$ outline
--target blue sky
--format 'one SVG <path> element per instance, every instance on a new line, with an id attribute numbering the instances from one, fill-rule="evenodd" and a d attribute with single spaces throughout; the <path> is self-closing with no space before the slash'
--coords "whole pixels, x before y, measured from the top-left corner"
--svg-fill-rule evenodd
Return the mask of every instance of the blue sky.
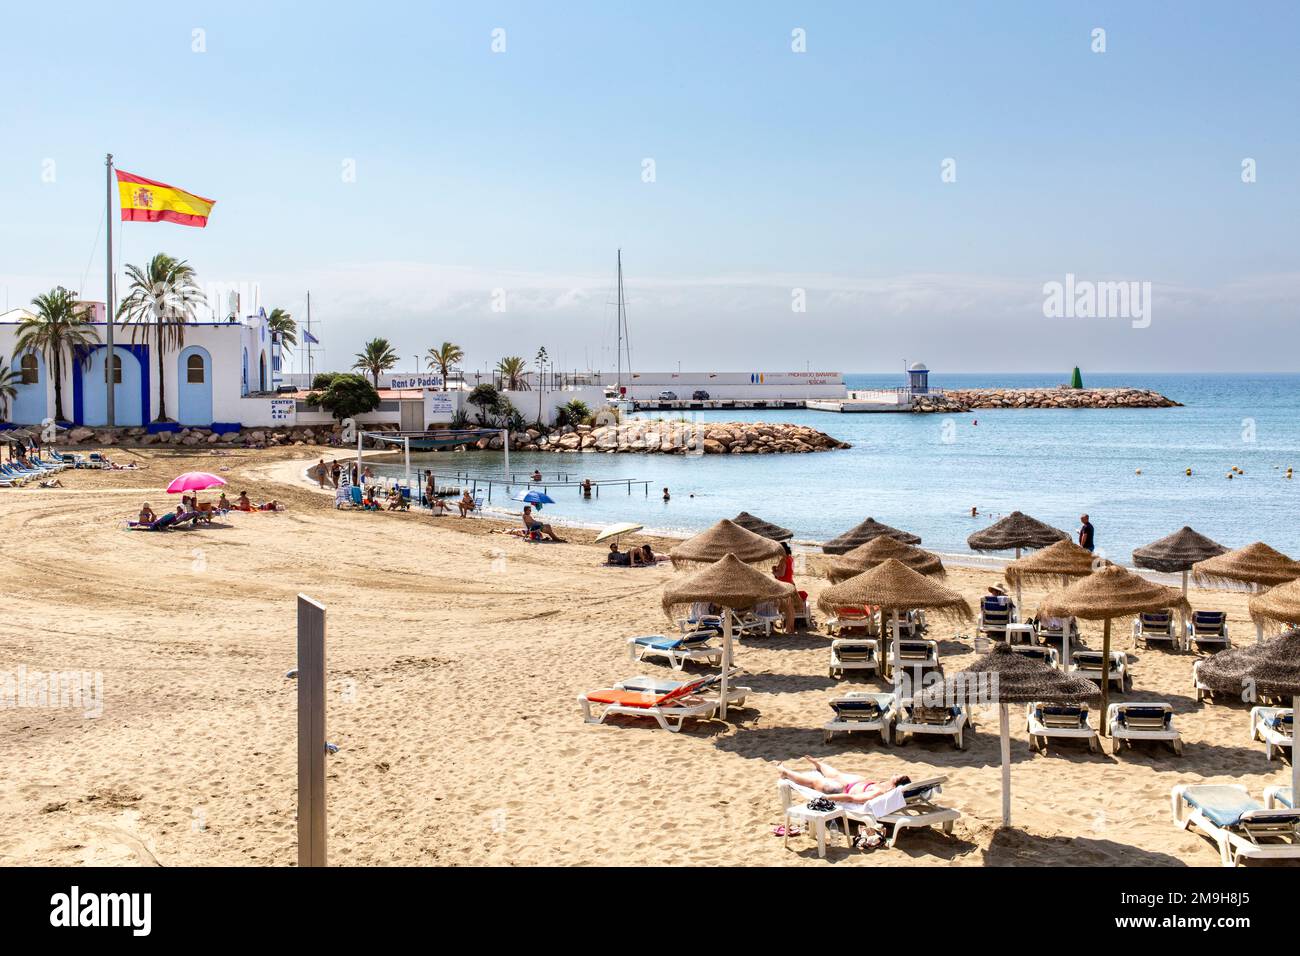
<path id="1" fill-rule="evenodd" d="M 611 364 L 614 249 L 624 248 L 634 364 L 646 368 L 892 370 L 907 356 L 941 369 L 1290 369 L 1297 341 L 1300 126 L 1299 6 L 1289 3 L 1025 3 L 793 4 L 313 4 L 21 4 L 7 12 L 0 44 L 3 216 L 0 220 L 0 304 L 19 305 L 56 282 L 103 297 L 103 153 L 113 151 L 121 167 L 219 200 L 207 230 L 131 222 L 120 231 L 126 262 L 163 250 L 188 258 L 206 281 L 261 282 L 264 299 L 301 314 L 309 287 L 332 365 L 343 365 L 369 335 L 387 333 L 405 359 L 449 337 L 467 348 L 471 368 L 544 345 L 565 367 Z M 1083 279 L 1150 281 L 1155 289 L 1151 327 L 1136 329 L 1123 319 L 1045 319 L 1042 286 L 1071 272 Z M 1241 182 L 1242 159 L 1257 161 L 1258 182 Z M 807 312 L 791 312 L 792 289 L 806 289 Z M 806 30 L 807 53 L 791 52 L 793 29 Z M 940 163 L 956 160 L 956 182 L 941 182 Z M 1106 52 L 1091 51 L 1095 27 L 1106 29 Z M 505 53 L 490 49 L 495 28 L 505 30 Z M 492 311 L 494 289 L 505 289 L 505 312 Z M 655 182 L 642 182 L 644 159 L 655 161 Z M 355 161 L 355 182 L 344 182 L 343 163 Z"/>

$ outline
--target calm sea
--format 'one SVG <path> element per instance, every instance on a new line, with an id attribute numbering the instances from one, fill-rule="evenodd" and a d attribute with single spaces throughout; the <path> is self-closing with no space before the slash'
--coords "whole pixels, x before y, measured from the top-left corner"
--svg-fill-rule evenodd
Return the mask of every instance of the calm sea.
<path id="1" fill-rule="evenodd" d="M 1300 467 L 1300 375 L 1154 374 L 1086 374 L 1085 385 L 1149 387 L 1185 404 L 1181 408 L 1129 410 L 988 410 L 960 415 L 842 414 L 808 411 L 705 412 L 693 416 L 701 421 L 743 419 L 800 422 L 852 443 L 850 450 L 805 455 L 695 456 L 511 453 L 512 472 L 523 475 L 538 467 L 549 479 L 561 472 L 575 478 L 649 480 L 652 492 L 607 489 L 587 502 L 572 488 L 554 489 L 545 516 L 586 526 L 636 520 L 651 530 L 688 534 L 744 509 L 794 530 L 798 539 L 826 540 L 869 516 L 921 536 L 926 547 L 945 552 L 964 552 L 967 535 L 1016 508 L 1073 533 L 1083 511 L 1091 515 L 1099 549 L 1113 560 L 1129 563 L 1131 550 L 1188 524 L 1232 548 L 1258 539 L 1300 557 L 1300 478 L 1285 480 L 1287 466 Z M 932 387 L 1053 386 L 1065 380 L 1063 374 L 932 374 Z M 413 455 L 413 461 L 442 473 L 500 474 L 500 453 Z M 902 375 L 847 375 L 849 388 L 892 387 L 901 384 Z M 494 491 L 492 506 L 518 507 Z M 1234 464 L 1246 473 L 1229 480 L 1225 477 Z M 665 485 L 671 490 L 671 502 L 660 500 Z M 398 475 L 401 466 L 382 469 Z"/>

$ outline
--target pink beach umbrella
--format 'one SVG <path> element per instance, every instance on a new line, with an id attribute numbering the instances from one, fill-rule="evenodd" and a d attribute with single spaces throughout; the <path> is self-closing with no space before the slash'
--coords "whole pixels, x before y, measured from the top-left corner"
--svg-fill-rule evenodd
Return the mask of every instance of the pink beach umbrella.
<path id="1" fill-rule="evenodd" d="M 166 493 L 173 494 L 203 490 L 227 484 L 221 477 L 208 473 L 198 472 L 189 472 L 180 475 L 171 482 L 166 489 Z"/>

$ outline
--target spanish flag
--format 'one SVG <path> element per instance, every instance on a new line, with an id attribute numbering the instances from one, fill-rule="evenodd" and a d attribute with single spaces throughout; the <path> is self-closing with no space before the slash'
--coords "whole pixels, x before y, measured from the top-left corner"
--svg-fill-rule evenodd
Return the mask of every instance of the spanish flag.
<path id="1" fill-rule="evenodd" d="M 169 185 L 119 170 L 114 170 L 118 181 L 121 215 L 122 221 L 167 221 L 189 226 L 205 227 L 215 200 L 207 199 Z"/>

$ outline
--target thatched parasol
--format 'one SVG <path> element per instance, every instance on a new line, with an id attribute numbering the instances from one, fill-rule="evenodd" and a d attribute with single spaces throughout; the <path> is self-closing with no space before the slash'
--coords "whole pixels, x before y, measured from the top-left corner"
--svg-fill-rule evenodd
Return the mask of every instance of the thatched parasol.
<path id="1" fill-rule="evenodd" d="M 1300 630 L 1293 629 L 1239 653 L 1225 651 L 1201 662 L 1197 670 L 1198 679 L 1212 689 L 1239 694 L 1246 686 L 1252 686 L 1257 694 L 1281 697 L 1291 697 L 1293 710 L 1300 714 Z M 1300 618 L 1300 594 L 1293 583 L 1250 599 L 1251 617 L 1290 622 Z M 1292 793 L 1300 793 L 1300 773 L 1292 749 Z M 1281 600 L 1268 600 L 1283 591 L 1287 592 Z"/>
<path id="2" fill-rule="evenodd" d="M 1004 579 L 1014 585 L 1017 606 L 1021 606 L 1022 584 L 1037 582 L 1049 584 L 1063 583 L 1069 578 L 1086 576 L 1106 561 L 1067 538 L 1056 542 L 1032 554 L 1009 563 L 1004 570 Z M 1062 651 L 1064 659 L 1068 661 L 1069 627 L 1067 623 Z"/>
<path id="3" fill-rule="evenodd" d="M 1257 593 L 1264 588 L 1286 583 L 1300 577 L 1300 563 L 1260 541 L 1196 563 L 1191 570 L 1198 583 L 1212 584 L 1241 583 L 1249 584 Z M 1256 621 L 1257 642 L 1263 641 L 1263 628 L 1261 622 Z"/>
<path id="4" fill-rule="evenodd" d="M 894 659 L 898 659 L 898 643 L 899 639 L 898 616 L 900 611 L 921 609 L 963 621 L 969 621 L 973 616 L 970 606 L 959 593 L 935 582 L 893 558 L 889 558 L 879 565 L 824 590 L 818 598 L 818 607 L 828 614 L 837 613 L 839 609 L 876 605 L 891 612 L 892 618 Z"/>
<path id="5" fill-rule="evenodd" d="M 1008 515 L 988 527 L 969 536 L 967 540 L 968 547 L 975 551 L 997 551 L 1014 550 L 1018 559 L 1022 548 L 1034 549 L 1047 547 L 1058 541 L 1070 540 L 1067 533 L 1019 511 L 1014 511 Z"/>
<path id="6" fill-rule="evenodd" d="M 1179 590 L 1154 583 L 1117 565 L 1108 565 L 1063 589 L 1050 592 L 1040 605 L 1040 614 L 1058 617 L 1077 617 L 1104 622 L 1101 690 L 1102 696 L 1102 711 L 1101 734 L 1106 734 L 1105 718 L 1109 697 L 1110 640 L 1112 619 L 1172 608 L 1187 612 L 1189 603 Z M 1068 667 L 1069 657 L 1063 660 Z"/>
<path id="7" fill-rule="evenodd" d="M 1018 585 L 1022 582 L 1039 582 L 1054 583 L 1064 577 L 1082 577 L 1090 574 L 1106 561 L 1070 540 L 1062 540 L 1008 564 L 1004 570 L 1004 577 L 1010 583 Z"/>
<path id="8" fill-rule="evenodd" d="M 778 525 L 766 521 L 743 510 L 735 518 L 731 519 L 733 523 L 751 532 L 778 542 L 788 540 L 793 537 L 793 531 Z"/>
<path id="9" fill-rule="evenodd" d="M 746 564 L 733 554 L 727 554 L 716 562 L 680 580 L 675 578 L 665 589 L 662 599 L 663 609 L 670 617 L 676 607 L 706 602 L 722 606 L 727 611 L 724 615 L 724 648 L 721 687 L 721 717 L 726 718 L 729 670 L 732 664 L 732 624 L 734 611 L 770 601 L 790 600 L 794 593 L 793 585 L 778 580 Z"/>
<path id="10" fill-rule="evenodd" d="M 972 706 L 996 701 L 999 705 L 1002 769 L 1002 822 L 1005 827 L 1011 823 L 1010 785 L 1010 750 L 1008 705 L 1013 704 L 1043 702 L 1068 703 L 1093 702 L 1100 696 L 1101 690 L 1091 681 L 1058 670 L 1041 661 L 1016 652 L 1009 645 L 999 644 L 976 660 L 971 666 L 949 677 L 942 686 L 929 688 L 922 698 L 933 706 L 965 702 Z"/>
<path id="11" fill-rule="evenodd" d="M 712 564 L 727 555 L 733 555 L 743 562 L 750 563 L 773 561 L 784 556 L 785 551 L 780 543 L 747 530 L 727 519 L 722 519 L 707 530 L 684 541 L 669 552 L 675 568 L 693 564 Z"/>
<path id="12" fill-rule="evenodd" d="M 869 516 L 860 524 L 823 544 L 823 552 L 829 554 L 844 554 L 856 547 L 881 536 L 888 536 L 912 545 L 921 545 L 921 538 L 879 522 Z"/>
<path id="13" fill-rule="evenodd" d="M 1294 580 L 1270 589 L 1251 598 L 1249 602 L 1249 609 L 1253 620 L 1258 624 L 1273 622 L 1288 626 L 1300 625 L 1300 580 Z"/>
<path id="14" fill-rule="evenodd" d="M 878 565 L 891 558 L 896 559 L 911 569 L 928 576 L 944 576 L 946 572 L 940 558 L 933 553 L 886 536 L 881 536 L 855 548 L 830 562 L 827 567 L 827 576 L 833 583 L 837 583 Z"/>
<path id="15" fill-rule="evenodd" d="M 1187 597 L 1189 570 L 1198 562 L 1224 554 L 1228 548 L 1197 532 L 1188 525 L 1179 530 L 1132 552 L 1133 561 L 1135 566 L 1167 573 L 1182 572 L 1182 594 Z M 1186 633 L 1186 616 L 1180 616 L 1181 632 Z"/>

